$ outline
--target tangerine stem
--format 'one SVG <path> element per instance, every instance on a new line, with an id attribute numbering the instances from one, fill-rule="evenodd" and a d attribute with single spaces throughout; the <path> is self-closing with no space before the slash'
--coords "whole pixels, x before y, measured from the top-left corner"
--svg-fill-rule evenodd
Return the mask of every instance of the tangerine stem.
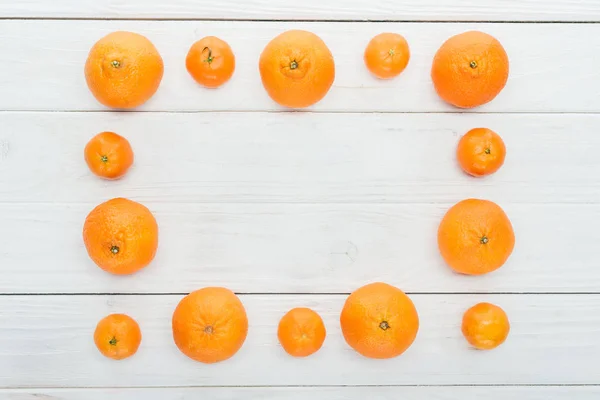
<path id="1" fill-rule="evenodd" d="M 391 57 L 393 60 L 393 58 L 395 54 L 394 48 L 393 50 L 392 48 L 388 50 L 387 54 L 384 59 L 386 59 L 386 60 Z"/>
<path id="2" fill-rule="evenodd" d="M 483 236 L 480 240 L 480 243 L 483 244 L 487 244 L 489 242 L 489 238 L 488 240 L 487 236 Z"/>
<path id="3" fill-rule="evenodd" d="M 212 334 L 213 332 L 213 327 L 209 325 L 204 328 L 204 332 L 208 334 Z"/>
<path id="4" fill-rule="evenodd" d="M 293 60 L 290 64 L 290 69 L 293 70 L 298 68 L 298 64 L 296 60 Z"/>
<path id="5" fill-rule="evenodd" d="M 115 346 L 117 344 L 118 340 L 117 341 L 116 337 L 113 336 L 111 340 L 109 342 L 110 345 Z"/>
<path id="6" fill-rule="evenodd" d="M 382 321 L 379 325 L 380 329 L 384 330 L 384 331 L 390 328 L 390 327 L 387 321 Z"/>
<path id="7" fill-rule="evenodd" d="M 490 154 L 491 152 L 490 148 L 487 148 L 483 151 L 487 154 Z"/>
<path id="8" fill-rule="evenodd" d="M 469 64 L 472 69 L 478 68 L 477 67 L 478 65 L 476 61 L 472 60 L 474 61 L 469 62 L 471 63 Z"/>
<path id="9" fill-rule="evenodd" d="M 108 161 L 108 157 L 106 155 L 102 155 L 104 156 L 101 156 L 101 162 L 106 163 Z"/>
<path id="10" fill-rule="evenodd" d="M 203 62 L 207 62 L 207 63 L 211 64 L 214 59 L 212 56 L 212 50 L 208 47 L 204 47 L 202 51 L 203 54 L 207 49 L 208 51 L 208 56 L 206 60 L 203 60 Z"/>
<path id="11" fill-rule="evenodd" d="M 122 65 L 121 64 L 118 60 L 113 60 L 111 63 L 111 64 L 114 68 L 118 68 Z"/>
<path id="12" fill-rule="evenodd" d="M 119 253 L 120 249 L 118 246 L 114 245 L 113 245 L 110 250 L 114 255 L 115 253 L 115 255 Z"/>

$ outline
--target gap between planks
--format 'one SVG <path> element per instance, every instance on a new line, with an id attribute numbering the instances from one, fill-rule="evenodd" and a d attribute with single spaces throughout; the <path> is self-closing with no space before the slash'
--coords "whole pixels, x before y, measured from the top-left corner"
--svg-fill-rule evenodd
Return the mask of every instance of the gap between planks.
<path id="1" fill-rule="evenodd" d="M 487 111 L 483 112 L 458 110 L 454 111 L 363 111 L 315 110 L 290 109 L 272 110 L 181 110 L 177 111 L 161 110 L 132 110 L 110 109 L 106 109 L 96 110 L 92 109 L 86 110 L 59 110 L 49 109 L 27 110 L 16 110 L 0 109 L 0 114 L 9 113 L 19 114 L 24 113 L 36 114 L 73 113 L 78 114 L 97 113 L 150 114 L 211 114 L 215 113 L 222 114 L 283 114 L 287 113 L 302 114 L 354 114 L 358 115 L 363 114 L 395 114 L 399 115 L 406 114 L 426 115 L 431 114 L 458 114 L 491 115 L 554 115 L 558 116 L 565 115 L 600 115 L 600 112 L 590 111 L 537 111 L 531 112 L 527 111 L 519 112 L 515 111 L 501 112 Z"/>
<path id="2" fill-rule="evenodd" d="M 599 24 L 600 21 L 592 20 L 571 21 L 569 20 L 549 20 L 545 21 L 525 20 L 421 20 L 385 19 L 275 19 L 225 18 L 162 18 L 142 17 L 138 18 L 126 17 L 18 17 L 1 17 L 0 21 L 6 20 L 41 21 L 155 21 L 178 22 L 182 21 L 201 22 L 245 22 L 268 23 L 278 22 L 291 23 L 300 23 L 304 22 L 313 23 L 410 23 L 461 24 L 465 23 L 474 24 Z"/>
<path id="3" fill-rule="evenodd" d="M 376 385 L 378 384 L 368 385 L 359 384 L 357 385 L 348 384 L 346 385 L 241 385 L 221 386 L 217 385 L 199 386 L 183 386 L 179 385 L 171 386 L 118 386 L 114 387 L 108 386 L 81 386 L 74 387 L 70 386 L 34 387 L 6 387 L 0 388 L 0 394 L 6 390 L 46 390 L 67 389 L 74 390 L 97 389 L 114 389 L 118 390 L 133 389 L 182 389 L 191 388 L 208 389 L 221 388 L 225 389 L 248 388 L 289 388 L 293 389 L 312 388 L 371 388 L 375 387 L 386 388 L 424 388 L 428 387 L 435 388 L 489 388 L 500 387 L 513 388 L 524 387 L 551 388 L 564 387 L 568 388 L 587 387 L 600 387 L 600 384 L 420 384 Z"/>
<path id="4" fill-rule="evenodd" d="M 94 292 L 56 293 L 12 293 L 0 293 L 0 297 L 16 297 L 39 296 L 186 296 L 190 292 L 138 292 L 134 293 L 120 292 Z M 551 295 L 599 295 L 600 291 L 594 292 L 519 292 L 517 291 L 511 292 L 421 292 L 407 291 L 406 294 L 410 296 L 429 296 L 433 295 L 438 296 L 493 295 L 505 295 L 509 296 L 516 295 L 540 295 L 544 296 Z M 349 296 L 351 292 L 249 292 L 234 292 L 239 296 Z"/>

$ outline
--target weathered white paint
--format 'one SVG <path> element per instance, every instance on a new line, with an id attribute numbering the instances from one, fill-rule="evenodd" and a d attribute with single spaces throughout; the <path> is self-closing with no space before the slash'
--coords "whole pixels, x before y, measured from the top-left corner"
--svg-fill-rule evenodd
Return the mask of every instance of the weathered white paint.
<path id="1" fill-rule="evenodd" d="M 0 98 L 0 110 L 106 110 L 91 96 L 84 79 L 83 66 L 89 50 L 98 39 L 113 30 L 130 30 L 144 34 L 155 43 L 164 58 L 165 76 L 157 93 L 142 109 L 148 111 L 203 111 L 282 110 L 268 96 L 262 86 L 258 70 L 258 58 L 265 45 L 275 36 L 285 30 L 299 28 L 313 31 L 321 36 L 331 49 L 336 61 L 336 80 L 327 97 L 311 109 L 318 111 L 353 111 L 423 112 L 458 111 L 437 98 L 430 79 L 431 62 L 436 50 L 450 36 L 471 29 L 479 29 L 494 35 L 504 44 L 511 61 L 511 74 L 506 88 L 494 101 L 473 111 L 514 112 L 600 112 L 600 70 L 594 60 L 600 49 L 600 24 L 478 24 L 388 23 L 333 23 L 153 21 L 33 21 L 0 20 L 0 86 L 3 94 Z M 217 90 L 204 89 L 195 83 L 185 69 L 184 62 L 188 49 L 194 41 L 206 35 L 216 35 L 229 42 L 236 54 L 237 69 L 231 81 Z M 411 47 L 412 58 L 406 70 L 397 79 L 383 81 L 373 78 L 365 68 L 362 58 L 364 49 L 371 37 L 384 31 L 395 31 L 405 35 Z"/>
<path id="2" fill-rule="evenodd" d="M 600 231 L 594 228 L 600 220 L 600 207 L 596 205 L 501 204 L 512 221 L 516 236 L 516 245 L 512 256 L 500 270 L 482 277 L 467 277 L 453 273 L 443 262 L 437 250 L 437 227 L 449 204 L 376 205 L 372 204 L 215 204 L 145 203 L 155 214 L 160 228 L 158 256 L 148 268 L 131 276 L 113 276 L 101 270 L 89 259 L 83 244 L 82 228 L 85 217 L 96 204 L 4 204 L 0 206 L 0 219 L 3 223 L 0 235 L 3 274 L 0 280 L 0 293 L 182 293 L 204 285 L 225 285 L 238 292 L 265 293 L 346 293 L 369 281 L 379 280 L 387 281 L 411 292 L 600 292 L 600 275 L 597 271 L 597 245 L 600 241 Z"/>
<path id="3" fill-rule="evenodd" d="M 94 203 L 109 197 L 125 196 L 142 201 L 202 203 L 452 203 L 467 197 L 484 197 L 503 203 L 590 203 L 600 199 L 600 160 L 598 156 L 600 121 L 599 115 L 394 114 L 248 113 L 8 113 L 1 114 L 3 127 L 0 131 L 0 203 L 37 202 Z M 481 179 L 470 177 L 461 170 L 455 159 L 456 146 L 461 136 L 470 129 L 479 126 L 489 127 L 502 135 L 507 147 L 507 158 L 504 166 L 494 175 Z M 110 183 L 92 176 L 83 159 L 83 150 L 88 140 L 101 130 L 113 130 L 129 139 L 135 151 L 135 165 L 124 179 Z"/>
<path id="4" fill-rule="evenodd" d="M 304 400 L 308 399 L 331 400 L 362 400 L 367 398 L 374 400 L 454 400 L 458 399 L 467 400 L 504 400 L 508 399 L 529 400 L 597 400 L 600 395 L 600 387 L 583 387 L 563 386 L 546 387 L 542 386 L 530 387 L 383 387 L 372 386 L 370 387 L 256 387 L 236 388 L 232 387 L 222 388 L 201 387 L 189 388 L 156 388 L 134 389 L 113 388 L 99 389 L 0 389 L 0 399 L 9 400 L 128 400 L 136 399 L 155 400 L 195 400 L 202 398 L 217 400 L 243 399 L 248 400 Z"/>
<path id="5" fill-rule="evenodd" d="M 180 353 L 173 342 L 170 324 L 172 311 L 182 296 L 0 296 L 0 342 L 5 344 L 0 350 L 0 387 L 57 387 L 185 386 L 290 385 L 509 384 L 596 384 L 600 378 L 600 370 L 592 367 L 600 356 L 600 295 L 412 295 L 415 305 L 420 314 L 420 331 L 414 345 L 400 357 L 390 360 L 372 360 L 360 356 L 345 344 L 339 326 L 339 313 L 346 297 L 338 295 L 270 296 L 240 296 L 248 312 L 249 332 L 245 345 L 233 358 L 225 362 L 209 365 L 194 362 Z M 307 359 L 293 359 L 283 351 L 277 341 L 276 328 L 280 318 L 289 309 L 298 306 L 312 307 L 323 316 L 328 333 L 323 349 Z M 511 333 L 505 344 L 493 351 L 484 352 L 471 349 L 460 333 L 461 313 L 479 301 L 489 301 L 504 308 L 511 320 Z M 125 312 L 139 321 L 143 337 L 142 344 L 136 356 L 121 362 L 106 359 L 96 351 L 92 338 L 97 320 L 112 312 Z"/>
<path id="6" fill-rule="evenodd" d="M 456 20 L 563 21 L 585 21 L 600 20 L 600 6 L 596 0 L 580 0 L 576 1 L 560 0 L 413 0 L 361 0 L 333 1 L 305 0 L 300 2 L 287 0 L 226 0 L 207 2 L 192 0 L 172 0 L 167 2 L 159 0 L 63 0 L 51 2 L 43 0 L 21 0 L 17 1 L 3 0 L 0 3 L 0 17 L 65 18 L 159 18 L 182 19 L 196 18 L 205 19 L 242 19 L 265 20 L 273 19 L 348 20 L 429 20 L 452 21 Z"/>

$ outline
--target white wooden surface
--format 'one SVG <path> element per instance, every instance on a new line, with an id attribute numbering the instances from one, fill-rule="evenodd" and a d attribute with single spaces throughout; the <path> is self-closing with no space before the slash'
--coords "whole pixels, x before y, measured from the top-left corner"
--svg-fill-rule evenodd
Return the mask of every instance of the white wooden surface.
<path id="1" fill-rule="evenodd" d="M 407 0 L 357 0 L 335 1 L 307 0 L 300 1 L 284 0 L 224 0 L 211 2 L 190 0 L 165 1 L 159 0 L 64 0 L 57 1 L 36 0 L 1 0 L 0 5 L 0 17 L 43 18 L 129 18 L 193 19 L 312 20 L 369 20 L 466 21 L 600 21 L 600 4 L 595 0 L 422 0 L 415 1 Z"/>
<path id="2" fill-rule="evenodd" d="M 359 204 L 224 204 L 156 203 L 145 203 L 155 213 L 160 229 L 159 251 L 154 262 L 140 273 L 125 277 L 109 275 L 98 268 L 87 256 L 81 237 L 82 223 L 95 204 L 34 204 L 0 205 L 0 216 L 6 226 L 19 228 L 0 230 L 4 274 L 0 282 L 0 290 L 5 293 L 184 293 L 208 285 L 222 285 L 242 293 L 347 293 L 369 281 L 384 280 L 409 292 L 600 292 L 597 255 L 600 231 L 590 228 L 600 221 L 600 205 L 580 205 L 503 204 L 514 225 L 517 241 L 513 254 L 502 269 L 483 277 L 467 277 L 455 274 L 445 265 L 437 249 L 437 226 L 450 204 L 415 204 L 393 205 Z"/>
<path id="3" fill-rule="evenodd" d="M 505 47 L 510 59 L 510 78 L 504 91 L 492 102 L 471 112 L 600 112 L 600 74 L 596 54 L 600 52 L 600 39 L 598 24 L 374 23 L 301 23 L 213 21 L 45 21 L 0 20 L 0 52 L 5 60 L 0 65 L 0 85 L 9 96 L 0 96 L 0 110 L 107 110 L 93 98 L 86 86 L 82 68 L 90 48 L 99 38 L 114 30 L 131 30 L 144 34 L 155 43 L 164 60 L 165 72 L 161 86 L 153 98 L 140 109 L 147 111 L 279 111 L 283 110 L 271 100 L 262 86 L 258 70 L 259 55 L 267 43 L 280 32 L 293 28 L 307 29 L 319 34 L 330 48 L 336 63 L 336 79 L 330 91 L 323 101 L 311 108 L 315 111 L 356 112 L 457 112 L 437 97 L 430 78 L 431 61 L 439 46 L 450 36 L 472 29 L 483 30 L 497 37 Z M 218 36 L 229 42 L 236 54 L 236 72 L 228 83 L 217 91 L 201 90 L 185 70 L 184 60 L 191 43 L 206 35 Z M 374 34 L 390 30 L 402 33 L 411 45 L 411 60 L 403 74 L 393 81 L 374 79 L 363 65 L 363 50 Z"/>
<path id="4" fill-rule="evenodd" d="M 420 317 L 420 330 L 413 346 L 400 357 L 389 360 L 366 359 L 349 348 L 344 341 L 339 326 L 339 315 L 345 295 L 290 295 L 284 296 L 240 295 L 248 313 L 249 331 L 245 344 L 236 356 L 227 362 L 210 365 L 198 363 L 182 355 L 173 343 L 170 325 L 172 313 L 182 295 L 144 296 L 107 296 L 5 296 L 0 299 L 0 342 L 10 344 L 1 348 L 0 381 L 4 387 L 38 387 L 67 386 L 71 387 L 174 386 L 234 386 L 370 385 L 424 384 L 428 385 L 491 384 L 594 384 L 600 379 L 600 369 L 591 367 L 600 357 L 600 295 L 445 295 L 412 295 Z M 279 320 L 287 310 L 297 306 L 311 307 L 322 315 L 328 334 L 322 349 L 312 357 L 298 360 L 287 355 L 278 343 L 276 333 Z M 485 352 L 470 349 L 460 331 L 461 314 L 471 305 L 484 300 L 498 304 L 506 310 L 511 322 L 511 336 L 499 351 Z M 143 333 L 142 345 L 135 357 L 117 363 L 102 356 L 95 348 L 90 334 L 101 317 L 111 312 L 124 312 L 137 318 Z"/>
<path id="5" fill-rule="evenodd" d="M 600 3 L 594 0 L 441 0 L 305 1 L 77 0 L 0 0 L 0 342 L 0 400 L 173 399 L 390 399 L 589 400 L 599 398 L 600 277 L 597 260 L 600 217 L 600 62 L 600 24 L 576 22 L 600 20 Z M 87 51 L 99 37 L 118 28 L 144 33 L 157 45 L 165 61 L 165 76 L 157 95 L 137 112 L 113 113 L 97 104 L 86 88 L 82 70 Z M 438 100 L 429 81 L 432 54 L 448 36 L 470 29 L 484 30 L 500 38 L 511 58 L 511 75 L 505 91 L 488 106 L 461 113 Z M 346 294 L 362 284 L 382 279 L 411 293 L 421 317 L 421 330 L 413 347 L 403 357 L 386 361 L 364 360 L 344 344 L 337 319 Z M 257 61 L 261 49 L 276 33 L 293 28 L 310 29 L 323 37 L 336 57 L 336 80 L 327 98 L 307 112 L 285 112 L 267 97 L 258 80 Z M 517 239 L 516 250 L 504 268 L 488 276 L 472 278 L 452 274 L 437 254 L 435 238 L 438 221 L 451 204 L 469 196 L 498 201 L 513 221 Z M 248 311 L 251 327 L 246 344 L 235 358 L 214 366 L 198 365 L 181 355 L 171 341 L 170 322 L 171 311 L 184 293 L 208 285 L 224 285 L 238 292 Z M 84 217 L 97 203 L 120 195 L 144 202 L 156 215 L 162 232 L 157 259 L 149 268 L 131 277 L 111 277 L 89 262 L 80 237 Z M 191 42 L 211 33 L 231 43 L 239 62 L 235 76 L 226 86 L 216 91 L 200 90 L 186 74 L 182 61 Z M 476 126 L 488 126 L 501 134 L 509 148 L 506 164 L 496 175 L 483 179 L 468 178 L 455 166 L 454 149 L 461 134 Z M 323 315 L 329 333 L 323 349 L 312 358 L 298 361 L 283 354 L 274 334 L 280 317 L 293 306 L 312 306 Z M 89 174 L 82 159 L 83 145 L 101 130 L 114 130 L 129 138 L 136 153 L 136 164 L 124 180 L 104 183 Z M 505 308 L 512 322 L 511 336 L 502 347 L 487 353 L 470 350 L 459 331 L 461 312 L 478 301 L 492 301 Z M 144 338 L 139 354 L 123 363 L 104 360 L 93 347 L 92 332 L 97 321 L 109 312 L 127 312 L 140 322 Z M 411 43 L 412 61 L 399 79 L 383 82 L 371 78 L 361 62 L 362 50 L 372 35 L 385 31 L 400 31 Z"/>
<path id="6" fill-rule="evenodd" d="M 158 400 L 195 400 L 202 398 L 217 400 L 243 399 L 248 400 L 297 400 L 316 399 L 339 400 L 360 400 L 368 398 L 374 400 L 455 400 L 508 399 L 531 400 L 597 400 L 600 393 L 600 388 L 587 386 L 579 387 L 568 386 L 552 387 L 537 386 L 503 387 L 494 386 L 480 387 L 442 387 L 371 386 L 367 387 L 265 387 L 243 388 L 208 388 L 204 387 L 186 388 L 165 388 L 125 389 L 121 388 L 85 389 L 10 389 L 0 390 L 0 398 L 8 400 L 107 400 L 128 400 L 135 399 Z"/>
<path id="7" fill-rule="evenodd" d="M 119 195 L 145 202 L 178 203 L 370 203 L 384 204 L 407 203 L 454 203 L 468 196 L 489 198 L 499 203 L 591 203 L 600 198 L 600 182 L 594 171 L 600 170 L 600 134 L 593 134 L 600 124 L 600 115 L 508 114 L 393 114 L 249 113 L 24 113 L 7 112 L 0 114 L 5 126 L 0 132 L 0 203 L 27 202 L 96 203 Z M 508 149 L 507 161 L 499 173 L 483 179 L 474 179 L 464 174 L 455 161 L 455 149 L 461 135 L 478 126 L 489 127 L 502 135 Z M 135 150 L 136 162 L 129 174 L 121 181 L 107 182 L 94 178 L 85 166 L 82 150 L 89 138 L 103 130 L 113 130 L 127 137 Z"/>

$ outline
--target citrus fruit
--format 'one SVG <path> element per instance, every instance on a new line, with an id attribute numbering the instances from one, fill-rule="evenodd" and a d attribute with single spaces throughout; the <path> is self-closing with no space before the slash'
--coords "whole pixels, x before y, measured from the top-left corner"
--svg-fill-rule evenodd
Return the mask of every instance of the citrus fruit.
<path id="1" fill-rule="evenodd" d="M 192 292 L 181 300 L 173 313 L 172 322 L 173 337 L 176 344 L 182 353 L 194 360 L 205 363 L 214 363 L 226 360 L 233 356 L 242 346 L 246 338 L 248 329 L 248 322 L 244 306 L 237 296 L 229 289 L 217 287 L 208 287 Z"/>
<path id="2" fill-rule="evenodd" d="M 431 73 L 431 77 L 436 91 L 441 98 L 452 105 L 462 108 L 473 108 L 489 102 L 495 98 L 505 86 L 509 75 L 509 60 L 506 52 L 498 40 L 488 34 L 477 31 L 470 31 L 451 37 L 441 46 L 434 57 Z"/>
<path id="3" fill-rule="evenodd" d="M 154 259 L 158 244 L 158 228 L 156 220 L 150 211 L 142 204 L 123 198 L 115 198 L 99 205 L 89 213 L 85 221 L 83 231 L 83 238 L 89 256 L 99 267 L 108 272 L 119 275 L 131 274 L 145 267 Z"/>
<path id="4" fill-rule="evenodd" d="M 449 266 L 457 272 L 469 275 L 482 275 L 493 271 L 501 267 L 512 253 L 515 242 L 513 228 L 509 219 L 501 207 L 491 201 L 476 199 L 468 199 L 460 202 L 451 207 L 444 216 L 438 228 L 438 245 L 441 255 Z"/>
<path id="5" fill-rule="evenodd" d="M 302 108 L 315 104 L 325 96 L 333 83 L 335 76 L 335 66 L 333 56 L 324 42 L 315 34 L 307 31 L 299 30 L 291 30 L 281 34 L 268 43 L 261 54 L 259 62 L 259 69 L 263 85 L 270 97 L 280 105 L 293 108 Z"/>
<path id="6" fill-rule="evenodd" d="M 497 171 L 503 164 L 505 160 L 506 150 L 505 144 L 499 135 L 490 129 L 484 128 L 476 128 L 467 132 L 460 140 L 457 147 L 457 159 L 462 169 L 470 175 L 479 177 L 491 174 Z"/>
<path id="7" fill-rule="evenodd" d="M 289 354 L 295 357 L 306 357 L 318 351 L 323 345 L 326 335 L 326 330 L 322 318 L 314 311 L 308 308 L 294 308 L 284 315 L 280 321 L 278 328 L 278 339 L 285 351 Z"/>
<path id="8" fill-rule="evenodd" d="M 136 321 L 124 314 L 112 314 L 105 317 L 98 323 L 94 333 L 94 341 L 99 351 L 106 357 L 117 360 L 128 358 L 136 353 L 140 345 L 142 337 L 140 328 Z"/>
<path id="9" fill-rule="evenodd" d="M 375 76 L 381 79 L 389 79 L 395 77 L 401 73 L 407 67 L 410 57 L 410 50 L 406 39 L 401 35 L 394 33 L 382 33 L 372 38 L 365 50 L 364 57 L 365 64 L 371 73 Z"/>
<path id="10" fill-rule="evenodd" d="M 97 100 L 104 105 L 112 108 L 131 109 L 143 104 L 155 94 L 163 77 L 163 60 L 154 45 L 145 37 L 137 33 L 118 31 L 109 34 L 99 40 L 90 51 L 85 66 L 85 75 L 88 87 Z"/>
<path id="11" fill-rule="evenodd" d="M 213 36 L 209 36 L 199 40 L 192 45 L 186 57 L 186 68 L 195 81 L 204 86 L 210 88 L 215 88 L 220 86 L 229 80 L 233 74 L 235 69 L 235 56 L 230 46 L 225 41 Z"/>
<path id="12" fill-rule="evenodd" d="M 373 283 L 362 287 L 353 292 L 347 299 L 341 312 L 340 321 L 343 335 L 347 343 L 356 351 L 366 357 L 380 359 L 392 358 L 398 356 L 408 349 L 416 338 L 419 326 L 419 320 L 416 308 L 410 299 L 399 289 L 385 283 Z"/>
<path id="13" fill-rule="evenodd" d="M 102 132 L 91 139 L 85 147 L 84 154 L 85 160 L 90 170 L 97 176 L 108 179 L 116 179 L 124 176 L 134 162 L 134 154 L 129 142 L 123 137 L 113 132 Z"/>
<path id="14" fill-rule="evenodd" d="M 467 341 L 476 348 L 482 350 L 489 350 L 497 347 L 505 342 L 510 330 L 510 324 L 507 316 L 503 309 L 495 305 L 488 303 L 479 303 L 466 311 L 463 317 L 462 324 L 462 332 Z"/>

